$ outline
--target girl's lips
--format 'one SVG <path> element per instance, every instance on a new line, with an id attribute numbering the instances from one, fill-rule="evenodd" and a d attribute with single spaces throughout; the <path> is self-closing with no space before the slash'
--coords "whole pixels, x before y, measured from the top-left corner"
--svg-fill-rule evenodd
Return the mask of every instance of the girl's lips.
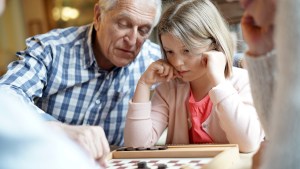
<path id="1" fill-rule="evenodd" d="M 188 72 L 189 71 L 179 71 L 178 73 L 182 76 L 184 74 Z"/>

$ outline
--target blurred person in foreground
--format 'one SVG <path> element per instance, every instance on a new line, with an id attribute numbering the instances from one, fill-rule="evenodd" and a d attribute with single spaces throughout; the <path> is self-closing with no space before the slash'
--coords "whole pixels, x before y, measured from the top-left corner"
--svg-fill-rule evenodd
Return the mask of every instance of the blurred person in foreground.
<path id="1" fill-rule="evenodd" d="M 300 63 L 300 50 L 299 46 L 300 40 L 300 14 L 299 12 L 300 0 L 286 0 L 282 1 L 270 0 L 240 0 L 245 11 L 241 21 L 244 38 L 249 48 L 245 55 L 246 62 L 251 84 L 253 99 L 264 128 L 268 142 L 264 143 L 259 151 L 254 157 L 253 164 L 253 168 L 272 169 L 295 168 L 299 168 L 300 164 L 300 156 L 298 153 L 299 149 L 297 148 L 300 141 L 300 130 L 299 126 L 300 110 L 299 102 L 300 96 L 300 69 L 298 68 Z"/>

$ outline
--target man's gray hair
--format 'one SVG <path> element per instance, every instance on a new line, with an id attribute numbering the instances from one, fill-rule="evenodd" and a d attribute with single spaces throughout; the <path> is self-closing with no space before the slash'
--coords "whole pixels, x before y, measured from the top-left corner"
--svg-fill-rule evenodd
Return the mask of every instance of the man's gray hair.
<path id="1" fill-rule="evenodd" d="M 156 13 L 154 21 L 154 23 L 153 27 L 157 25 L 159 21 L 161 15 L 162 9 L 162 1 L 160 0 L 143 0 L 146 2 L 152 5 L 153 5 L 153 2 L 156 7 Z M 119 0 L 99 0 L 99 6 L 104 12 L 105 14 L 105 12 L 111 10 L 114 6 L 115 8 L 115 6 Z M 142 1 L 140 0 L 139 0 L 137 1 Z"/>

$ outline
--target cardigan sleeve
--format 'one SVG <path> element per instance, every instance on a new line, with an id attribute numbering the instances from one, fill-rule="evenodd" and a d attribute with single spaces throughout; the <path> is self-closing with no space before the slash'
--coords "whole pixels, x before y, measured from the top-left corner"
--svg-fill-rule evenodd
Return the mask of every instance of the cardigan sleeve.
<path id="1" fill-rule="evenodd" d="M 124 133 L 124 142 L 125 146 L 136 147 L 149 147 L 154 145 L 158 140 L 168 124 L 168 112 L 169 108 L 166 99 L 167 95 L 165 91 L 169 91 L 165 89 L 157 90 L 157 87 L 151 101 L 144 103 L 135 103 L 131 101 L 129 103 L 129 107 L 126 119 Z"/>
<path id="2" fill-rule="evenodd" d="M 256 150 L 259 146 L 264 137 L 264 132 L 261 125 L 255 109 L 253 104 L 250 87 L 246 70 L 242 70 L 241 69 L 242 73 L 238 73 L 235 78 L 234 83 L 229 81 L 225 81 L 212 89 L 209 94 L 213 103 L 214 107 L 216 113 L 219 118 L 221 127 L 224 131 L 229 142 L 230 143 L 238 144 L 241 152 L 250 152 Z"/>

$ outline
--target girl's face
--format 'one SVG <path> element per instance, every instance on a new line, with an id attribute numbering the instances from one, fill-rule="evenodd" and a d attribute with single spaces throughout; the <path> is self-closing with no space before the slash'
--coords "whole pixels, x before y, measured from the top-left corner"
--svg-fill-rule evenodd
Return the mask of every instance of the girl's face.
<path id="1" fill-rule="evenodd" d="M 189 82 L 193 81 L 202 77 L 206 74 L 206 70 L 202 63 L 201 65 L 202 57 L 202 53 L 208 51 L 208 46 L 207 48 L 203 48 L 193 49 L 192 51 L 185 46 L 180 40 L 171 34 L 169 33 L 165 33 L 161 35 L 161 40 L 163 49 L 165 54 L 168 61 L 178 72 L 181 76 L 180 78 L 184 81 Z"/>

